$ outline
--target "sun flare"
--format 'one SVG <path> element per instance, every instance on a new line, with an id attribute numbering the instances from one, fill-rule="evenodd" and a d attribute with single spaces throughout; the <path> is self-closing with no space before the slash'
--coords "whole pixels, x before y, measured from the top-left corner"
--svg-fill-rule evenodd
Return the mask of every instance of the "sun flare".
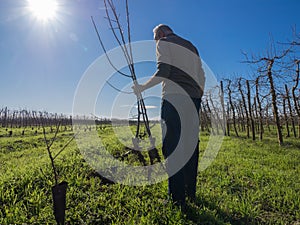
<path id="1" fill-rule="evenodd" d="M 55 18 L 58 6 L 56 0 L 28 0 L 28 7 L 34 17 L 35 17 L 39 20 L 46 22 Z"/>

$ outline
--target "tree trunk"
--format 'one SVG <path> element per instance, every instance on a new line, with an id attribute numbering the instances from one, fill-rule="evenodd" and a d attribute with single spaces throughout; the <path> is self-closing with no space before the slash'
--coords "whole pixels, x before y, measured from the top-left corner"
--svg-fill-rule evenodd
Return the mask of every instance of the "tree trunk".
<path id="1" fill-rule="evenodd" d="M 239 79 L 238 84 L 238 89 L 241 95 L 242 99 L 242 105 L 245 111 L 246 119 L 246 126 L 247 124 L 246 128 L 247 136 L 249 139 L 250 135 L 250 123 L 248 111 L 245 98 L 244 94 L 241 87 L 241 79 Z"/>
<path id="2" fill-rule="evenodd" d="M 214 104 L 214 102 L 212 98 L 212 96 L 210 93 L 209 98 L 211 105 L 212 108 L 216 117 L 217 123 L 216 122 L 217 135 L 219 135 L 219 124 L 221 125 L 222 131 L 223 133 L 223 125 L 221 120 L 219 116 L 219 113 L 216 108 Z"/>
<path id="3" fill-rule="evenodd" d="M 213 120 L 213 115 L 210 108 L 208 101 L 208 99 L 206 99 L 206 104 L 208 111 L 209 115 L 210 115 L 211 129 L 213 135 L 215 135 L 213 123 L 214 118 Z"/>
<path id="4" fill-rule="evenodd" d="M 241 79 L 239 79 L 238 85 L 238 89 L 241 95 L 242 99 L 242 105 L 245 111 L 246 118 L 246 122 L 247 126 L 246 125 L 247 136 L 249 139 L 250 135 L 250 123 L 248 111 L 246 101 L 245 96 L 242 89 Z"/>
<path id="5" fill-rule="evenodd" d="M 295 109 L 297 113 L 298 119 L 298 138 L 300 138 L 300 111 L 297 99 L 296 94 L 295 92 L 298 86 L 299 82 L 299 66 L 300 60 L 295 60 L 296 66 L 296 75 L 295 84 L 292 89 L 292 93 L 294 104 Z"/>
<path id="6" fill-rule="evenodd" d="M 257 123 L 258 121 L 258 114 L 257 103 L 256 96 L 254 96 L 253 99 L 255 116 L 254 115 L 255 129 L 257 134 L 259 131 L 259 124 Z"/>
<path id="7" fill-rule="evenodd" d="M 252 113 L 251 100 L 251 92 L 249 82 L 250 81 L 246 80 L 247 91 L 248 105 L 249 112 L 249 116 L 251 123 L 252 139 L 253 140 L 255 140 L 256 139 L 255 134 L 255 125 Z"/>
<path id="8" fill-rule="evenodd" d="M 221 89 L 220 96 L 222 111 L 223 121 L 222 119 L 223 124 L 222 122 L 223 133 L 226 137 L 227 134 L 226 133 L 226 120 L 227 122 L 225 110 L 224 98 L 224 94 L 223 81 L 220 81 L 220 85 Z"/>
<path id="9" fill-rule="evenodd" d="M 210 132 L 209 125 L 210 122 L 208 113 L 204 105 L 205 104 L 201 104 L 202 108 L 203 108 L 203 112 L 205 116 L 204 117 L 204 124 L 207 130 L 207 132 Z"/>
<path id="10" fill-rule="evenodd" d="M 271 131 L 270 126 L 269 111 L 269 102 L 267 99 L 266 112 L 266 125 L 268 129 L 269 133 Z"/>
<path id="11" fill-rule="evenodd" d="M 229 120 L 230 116 L 230 107 L 228 103 L 227 106 L 227 118 L 226 122 L 227 126 L 227 135 L 230 136 L 230 124 Z"/>
<path id="12" fill-rule="evenodd" d="M 287 132 L 287 136 L 285 137 L 290 137 L 289 124 L 288 118 L 286 110 L 286 99 L 287 98 L 283 97 L 283 110 L 285 122 Z"/>
<path id="13" fill-rule="evenodd" d="M 244 113 L 243 109 L 244 109 L 242 105 L 242 102 L 239 102 L 238 107 L 237 105 L 237 109 L 239 116 L 238 116 L 240 123 L 241 129 L 239 129 L 243 132 L 247 131 L 246 130 L 246 126 Z"/>
<path id="14" fill-rule="evenodd" d="M 282 145 L 283 143 L 283 139 L 281 127 L 280 121 L 277 104 L 277 99 L 276 92 L 273 79 L 272 70 L 274 59 L 270 59 L 268 62 L 268 67 L 267 74 L 270 86 L 270 91 L 272 99 L 272 103 L 273 113 L 275 121 L 277 132 L 277 134 L 279 145 Z"/>
<path id="15" fill-rule="evenodd" d="M 257 78 L 255 82 L 256 84 L 256 99 L 258 107 L 259 119 L 259 139 L 262 140 L 263 138 L 263 134 L 264 130 L 263 125 L 263 119 L 262 108 L 261 101 L 259 95 L 259 78 Z"/>
<path id="16" fill-rule="evenodd" d="M 296 139 L 296 130 L 295 126 L 294 117 L 292 109 L 291 104 L 289 93 L 289 91 L 287 86 L 285 83 L 286 96 L 288 104 L 289 111 L 290 115 L 291 123 L 294 136 Z"/>
<path id="17" fill-rule="evenodd" d="M 232 101 L 232 97 L 231 94 L 232 92 L 230 87 L 231 81 L 229 81 L 227 86 L 228 92 L 229 103 L 231 108 L 232 112 L 233 125 L 236 136 L 239 137 L 239 136 L 236 126 L 236 119 L 234 105 Z"/>

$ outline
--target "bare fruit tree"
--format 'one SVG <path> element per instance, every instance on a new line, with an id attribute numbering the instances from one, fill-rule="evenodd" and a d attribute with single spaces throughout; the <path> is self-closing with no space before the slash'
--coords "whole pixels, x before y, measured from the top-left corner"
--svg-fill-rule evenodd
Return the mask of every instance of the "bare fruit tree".
<path id="1" fill-rule="evenodd" d="M 278 74 L 277 74 L 275 69 L 276 65 L 277 62 L 281 62 L 282 59 L 290 52 L 290 48 L 281 52 L 280 54 L 277 54 L 275 49 L 272 48 L 270 52 L 268 52 L 266 56 L 262 57 L 255 57 L 253 56 L 251 60 L 249 60 L 247 55 L 245 54 L 247 60 L 243 62 L 257 65 L 257 71 L 260 76 L 266 78 L 268 82 L 269 86 L 269 92 L 271 96 L 272 110 L 274 120 L 276 125 L 277 135 L 279 145 L 282 145 L 283 143 L 282 127 L 281 126 L 279 113 L 277 96 L 276 83 L 274 80 Z"/>
<path id="2" fill-rule="evenodd" d="M 131 30 L 129 16 L 129 11 L 128 0 L 125 1 L 126 25 L 125 30 L 122 25 L 120 16 L 117 10 L 113 0 L 104 0 L 105 11 L 106 13 L 106 18 L 114 39 L 122 50 L 124 58 L 126 59 L 127 64 L 130 74 L 126 74 L 120 71 L 114 66 L 113 59 L 111 59 L 107 53 L 105 46 L 101 38 L 99 31 L 92 16 L 92 21 L 100 43 L 101 47 L 105 54 L 110 64 L 115 70 L 115 71 L 121 75 L 132 79 L 133 84 L 137 84 L 137 79 L 135 71 L 131 41 Z M 145 104 L 142 94 L 138 92 L 137 99 L 137 126 L 135 136 L 132 140 L 133 148 L 129 150 L 137 155 L 139 159 L 142 164 L 146 165 L 146 161 L 143 156 L 141 152 L 140 139 L 142 131 L 141 127 L 144 126 L 147 135 L 150 143 L 150 147 L 148 153 L 150 159 L 150 163 L 153 164 L 156 159 L 160 163 L 160 157 L 157 150 L 155 146 L 155 139 L 152 135 L 149 123 L 149 121 Z M 110 86 L 119 91 L 114 85 L 108 83 Z"/>

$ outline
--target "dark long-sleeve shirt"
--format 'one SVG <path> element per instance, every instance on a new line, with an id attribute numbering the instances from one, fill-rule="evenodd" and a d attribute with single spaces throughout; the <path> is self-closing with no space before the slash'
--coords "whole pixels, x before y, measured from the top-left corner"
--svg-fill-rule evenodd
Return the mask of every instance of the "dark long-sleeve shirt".
<path id="1" fill-rule="evenodd" d="M 203 94 L 204 87 L 205 81 L 205 76 L 200 57 L 198 52 L 195 46 L 190 42 L 174 34 L 171 34 L 166 37 L 161 39 L 157 42 L 156 48 L 157 62 L 157 70 L 153 77 L 163 78 L 162 83 L 162 89 L 163 96 L 169 94 L 177 94 L 182 91 L 178 90 L 181 88 L 191 97 L 196 98 L 201 98 Z"/>

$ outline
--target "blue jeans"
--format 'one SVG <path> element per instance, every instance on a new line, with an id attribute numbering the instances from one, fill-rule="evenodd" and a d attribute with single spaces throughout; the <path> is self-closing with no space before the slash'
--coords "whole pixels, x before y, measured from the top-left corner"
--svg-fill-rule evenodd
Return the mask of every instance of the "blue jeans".
<path id="1" fill-rule="evenodd" d="M 179 205 L 185 205 L 185 196 L 193 200 L 195 199 L 197 174 L 199 154 L 199 140 L 195 148 L 191 157 L 183 167 L 177 172 L 173 176 L 169 176 L 168 183 L 168 191 L 174 201 Z M 179 141 L 181 134 L 181 121 L 178 113 L 174 106 L 167 100 L 163 99 L 162 101 L 161 114 L 162 124 L 163 142 L 162 149 L 165 160 L 174 151 Z M 201 99 L 199 98 L 191 98 L 194 104 L 198 113 L 200 107 Z M 189 121 L 188 119 L 189 126 L 199 126 L 199 118 L 197 115 L 198 121 Z M 184 116 L 189 118 L 189 113 L 191 109 L 187 108 L 181 117 Z M 199 135 L 199 129 L 195 129 L 198 130 L 197 134 L 190 134 L 196 136 L 198 140 Z M 180 96 L 181 100 L 179 101 L 184 101 L 187 96 Z M 185 149 L 179 149 L 184 154 Z M 173 96 L 174 98 L 178 98 L 178 96 Z M 171 164 L 177 162 L 170 162 Z M 168 162 L 167 165 L 168 168 Z"/>

